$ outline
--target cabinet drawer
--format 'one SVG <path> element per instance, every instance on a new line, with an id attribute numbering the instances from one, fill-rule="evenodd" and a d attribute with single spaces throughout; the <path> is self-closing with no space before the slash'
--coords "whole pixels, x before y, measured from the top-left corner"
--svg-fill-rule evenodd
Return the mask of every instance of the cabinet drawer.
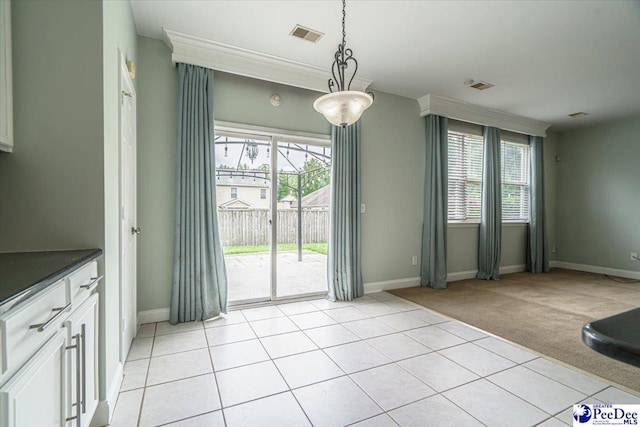
<path id="1" fill-rule="evenodd" d="M 47 288 L 23 306 L 11 311 L 0 317 L 0 326 L 2 338 L 3 359 L 1 376 L 5 379 L 5 374 L 9 374 L 16 370 L 52 336 L 58 331 L 71 308 L 71 304 L 67 299 L 67 294 L 64 279 Z"/>
<path id="2" fill-rule="evenodd" d="M 92 261 L 70 275 L 67 280 L 69 285 L 71 300 L 75 306 L 78 306 L 88 298 L 99 283 L 100 279 L 98 276 L 98 269 L 96 261 Z"/>

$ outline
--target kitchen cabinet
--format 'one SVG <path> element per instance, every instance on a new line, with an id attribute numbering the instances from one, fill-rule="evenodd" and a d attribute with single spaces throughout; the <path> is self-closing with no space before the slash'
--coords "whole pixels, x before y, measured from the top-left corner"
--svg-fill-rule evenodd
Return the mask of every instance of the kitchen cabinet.
<path id="1" fill-rule="evenodd" d="M 72 314 L 66 324 L 68 342 L 73 342 L 73 346 L 79 346 L 74 353 L 74 357 L 69 357 L 69 375 L 67 375 L 69 382 L 67 389 L 67 420 L 72 421 L 71 426 L 88 427 L 98 404 L 98 359 L 97 343 L 98 329 L 98 294 L 93 294 L 85 303 Z"/>
<path id="2" fill-rule="evenodd" d="M 11 35 L 11 4 L 10 0 L 0 0 L 0 151 L 13 152 L 13 103 L 12 74 L 12 58 Z"/>
<path id="3" fill-rule="evenodd" d="M 101 278 L 98 274 L 97 262 L 92 258 L 88 261 L 77 261 L 60 269 L 55 262 L 62 256 L 57 254 L 46 257 L 45 267 L 57 265 L 53 272 L 48 271 L 47 279 L 38 281 L 23 292 L 38 291 L 32 295 L 22 296 L 22 291 L 0 303 L 0 427 L 60 426 L 69 427 L 88 427 L 98 406 L 98 306 L 99 296 L 95 291 Z M 6 255 L 5 265 L 24 267 L 19 258 Z M 88 256 L 97 256 L 100 252 L 93 251 L 90 255 L 84 252 L 73 254 L 75 259 L 83 260 Z M 24 273 L 12 275 L 9 269 L 0 272 L 10 279 L 24 277 Z M 14 304 L 4 311 L 4 307 Z"/>
<path id="4" fill-rule="evenodd" d="M 65 331 L 61 330 L 43 346 L 1 390 L 0 394 L 2 398 L 0 406 L 2 417 L 0 424 L 4 427 L 25 427 L 29 426 L 48 427 L 59 427 L 65 424 L 64 404 L 65 400 L 64 392 L 66 388 L 67 372 L 67 359 L 69 355 L 68 344 Z"/>

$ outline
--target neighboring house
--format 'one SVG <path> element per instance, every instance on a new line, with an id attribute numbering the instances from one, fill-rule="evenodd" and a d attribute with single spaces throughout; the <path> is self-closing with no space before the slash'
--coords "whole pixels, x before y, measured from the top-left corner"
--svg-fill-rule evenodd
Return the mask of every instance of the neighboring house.
<path id="1" fill-rule="evenodd" d="M 218 175 L 216 178 L 216 196 L 219 209 L 268 209 L 270 195 L 269 182 L 266 178 L 266 173 L 262 171 L 233 171 L 233 177 L 230 171 L 218 171 Z"/>
<path id="2" fill-rule="evenodd" d="M 240 199 L 232 199 L 220 204 L 218 204 L 219 209 L 230 210 L 247 210 L 251 208 L 250 204 Z"/>
<path id="3" fill-rule="evenodd" d="M 329 208 L 331 191 L 331 185 L 327 185 L 322 187 L 307 195 L 302 197 L 302 208 L 309 210 L 326 210 Z"/>
<path id="4" fill-rule="evenodd" d="M 302 208 L 308 210 L 326 210 L 329 208 L 330 196 L 330 185 L 327 185 L 319 189 L 302 197 Z M 297 197 L 293 195 L 288 195 L 279 201 L 278 202 L 278 209 L 297 209 Z"/>
<path id="5" fill-rule="evenodd" d="M 278 209 L 295 209 L 297 205 L 298 201 L 297 197 L 290 194 L 282 198 L 282 200 L 278 200 Z"/>

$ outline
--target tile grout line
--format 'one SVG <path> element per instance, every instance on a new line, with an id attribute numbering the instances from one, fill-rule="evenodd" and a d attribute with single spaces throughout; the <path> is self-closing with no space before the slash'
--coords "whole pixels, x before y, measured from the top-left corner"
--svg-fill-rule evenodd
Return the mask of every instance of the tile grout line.
<path id="1" fill-rule="evenodd" d="M 389 412 L 414 404 L 422 400 L 428 399 L 434 396 L 440 395 L 473 418 L 476 419 L 463 408 L 459 406 L 447 398 L 443 393 L 481 380 L 485 380 L 489 383 L 508 393 L 518 399 L 540 410 L 545 414 L 549 415 L 549 413 L 536 405 L 504 388 L 488 379 L 489 377 L 521 366 L 531 372 L 558 384 L 569 388 L 585 396 L 576 403 L 587 400 L 608 389 L 620 389 L 606 381 L 599 381 L 604 383 L 605 387 L 590 394 L 584 392 L 552 377 L 537 371 L 524 365 L 541 357 L 551 363 L 555 363 L 544 355 L 538 355 L 523 347 L 515 345 L 508 341 L 496 336 L 490 335 L 469 340 L 445 329 L 437 327 L 444 322 L 430 323 L 408 313 L 413 311 L 417 312 L 419 311 L 432 312 L 418 305 L 415 309 L 377 315 L 369 315 L 358 309 L 357 305 L 353 304 L 341 307 L 321 309 L 321 308 L 309 312 L 297 313 L 289 315 L 274 305 L 283 315 L 274 318 L 285 318 L 294 324 L 299 329 L 295 331 L 282 332 L 261 337 L 256 334 L 253 326 L 249 320 L 245 317 L 243 312 L 239 309 L 241 316 L 246 320 L 243 322 L 238 322 L 230 325 L 246 323 L 255 336 L 255 337 L 248 339 L 210 346 L 206 331 L 218 327 L 231 326 L 229 325 L 212 326 L 208 329 L 202 321 L 201 327 L 195 330 L 202 330 L 205 334 L 206 349 L 209 353 L 209 359 L 216 384 L 220 400 L 223 419 L 226 426 L 226 421 L 216 371 L 213 362 L 213 357 L 211 353 L 211 348 L 257 339 L 268 358 L 288 388 L 288 390 L 261 397 L 229 406 L 233 407 L 265 398 L 286 393 L 290 393 L 307 418 L 311 422 L 306 412 L 292 391 L 302 388 L 343 377 L 345 376 L 361 390 L 364 395 L 369 397 L 376 406 L 383 411 L 381 413 L 355 422 L 358 423 L 384 414 L 396 422 Z M 400 362 L 432 353 L 435 353 L 479 377 L 474 380 L 440 392 L 433 390 L 435 394 L 410 402 L 392 409 L 388 411 L 382 408 L 351 376 L 359 373 L 364 372 L 385 366 L 394 365 L 398 366 L 421 383 L 431 388 L 429 385 L 403 367 Z M 275 362 L 280 359 L 317 351 L 319 350 L 334 363 L 344 375 L 315 382 L 292 389 Z M 471 343 L 484 350 L 515 364 L 515 365 L 501 370 L 484 375 L 481 375 L 439 352 L 441 351 Z M 358 343 L 363 342 L 390 360 L 390 362 L 357 371 L 346 373 L 343 368 L 338 365 L 325 350 L 336 347 L 345 345 Z M 394 335 L 399 334 L 412 340 L 423 346 L 430 351 L 419 355 L 397 360 L 391 359 L 388 355 L 371 344 L 368 340 Z M 317 349 L 309 350 L 286 355 L 274 358 L 266 349 L 261 339 L 284 335 L 297 332 L 301 332 L 304 337 L 318 347 Z M 352 307 L 368 316 L 364 318 L 340 322 L 333 318 L 331 319 L 336 322 L 332 325 L 323 325 L 311 328 L 303 329 L 291 318 L 294 316 L 312 313 L 321 313 L 332 318 L 326 311 Z M 409 331 L 434 326 L 440 330 L 463 340 L 464 342 L 435 350 L 406 334 Z M 339 325 L 356 337 L 357 340 L 324 347 L 320 347 L 307 333 L 308 331 L 320 328 Z M 504 344 L 511 345 L 520 350 L 531 353 L 534 358 L 520 362 L 511 359 L 493 350 L 477 344 L 480 340 L 492 338 Z M 380 321 L 394 331 L 386 334 L 378 335 L 367 338 L 363 338 L 344 325 L 348 323 L 360 321 L 373 320 L 371 319 Z M 399 315 L 406 314 L 424 322 L 424 326 L 400 330 L 380 320 L 381 317 Z M 156 345 L 157 331 L 157 323 L 154 323 L 154 334 L 152 338 L 151 347 L 140 404 L 138 411 L 138 415 L 137 426 L 141 424 L 142 409 L 144 405 L 149 378 L 153 351 Z M 551 415 L 540 422 L 544 422 L 555 418 L 564 423 L 562 419 L 556 418 L 571 407 Z M 185 332 L 191 332 L 192 330 L 166 333 L 159 336 L 173 335 Z M 377 300 L 361 304 L 363 305 L 379 303 L 389 305 L 382 301 Z M 583 374 L 559 363 L 558 366 L 562 367 L 578 374 Z M 238 368 L 264 362 L 260 361 L 238 366 L 230 369 Z M 454 319 L 444 321 L 447 322 L 455 322 L 468 327 L 467 325 Z M 274 319 L 272 316 L 267 318 L 254 320 L 253 322 Z M 182 353 L 182 351 L 165 354 L 156 357 L 167 356 L 173 354 Z M 164 384 L 179 380 L 174 380 L 153 385 Z M 184 419 L 197 417 L 205 414 L 199 414 Z M 201 349 L 192 349 L 187 351 L 196 351 Z M 600 377 L 596 378 L 588 377 L 598 381 Z M 127 391 L 139 390 L 139 388 L 135 388 Z M 201 375 L 197 375 L 186 378 L 192 378 Z"/>
<path id="2" fill-rule="evenodd" d="M 157 322 L 154 325 L 154 333 L 151 348 L 149 354 L 149 362 L 147 366 L 147 371 L 145 376 L 145 380 L 144 387 L 142 392 L 142 396 L 138 413 L 137 427 L 140 427 L 142 416 L 142 411 L 146 394 L 147 383 L 150 369 L 151 365 L 151 360 L 153 356 L 153 351 L 155 344 L 155 340 L 157 329 Z"/>
<path id="3" fill-rule="evenodd" d="M 205 338 L 207 354 L 208 354 L 214 380 L 218 396 L 218 399 L 220 403 L 220 411 L 222 415 L 224 425 L 227 426 L 226 417 L 223 409 L 222 396 L 220 391 L 220 387 L 218 381 L 213 360 L 213 356 L 212 356 L 209 344 L 208 336 L 206 332 L 206 328 L 204 328 L 204 321 L 203 323 L 203 331 Z"/>

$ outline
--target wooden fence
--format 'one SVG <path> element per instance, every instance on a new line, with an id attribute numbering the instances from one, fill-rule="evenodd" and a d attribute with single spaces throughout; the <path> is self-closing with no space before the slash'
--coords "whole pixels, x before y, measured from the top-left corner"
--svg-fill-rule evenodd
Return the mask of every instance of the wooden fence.
<path id="1" fill-rule="evenodd" d="M 269 223 L 270 211 L 263 209 L 251 209 L 247 210 L 218 210 L 219 227 L 221 235 L 222 246 L 238 246 L 267 245 L 270 241 L 271 227 Z M 329 210 L 302 210 L 302 243 L 312 243 L 327 242 L 329 223 Z M 278 243 L 297 243 L 298 214 L 297 210 L 287 210 L 277 210 L 278 236 Z"/>

